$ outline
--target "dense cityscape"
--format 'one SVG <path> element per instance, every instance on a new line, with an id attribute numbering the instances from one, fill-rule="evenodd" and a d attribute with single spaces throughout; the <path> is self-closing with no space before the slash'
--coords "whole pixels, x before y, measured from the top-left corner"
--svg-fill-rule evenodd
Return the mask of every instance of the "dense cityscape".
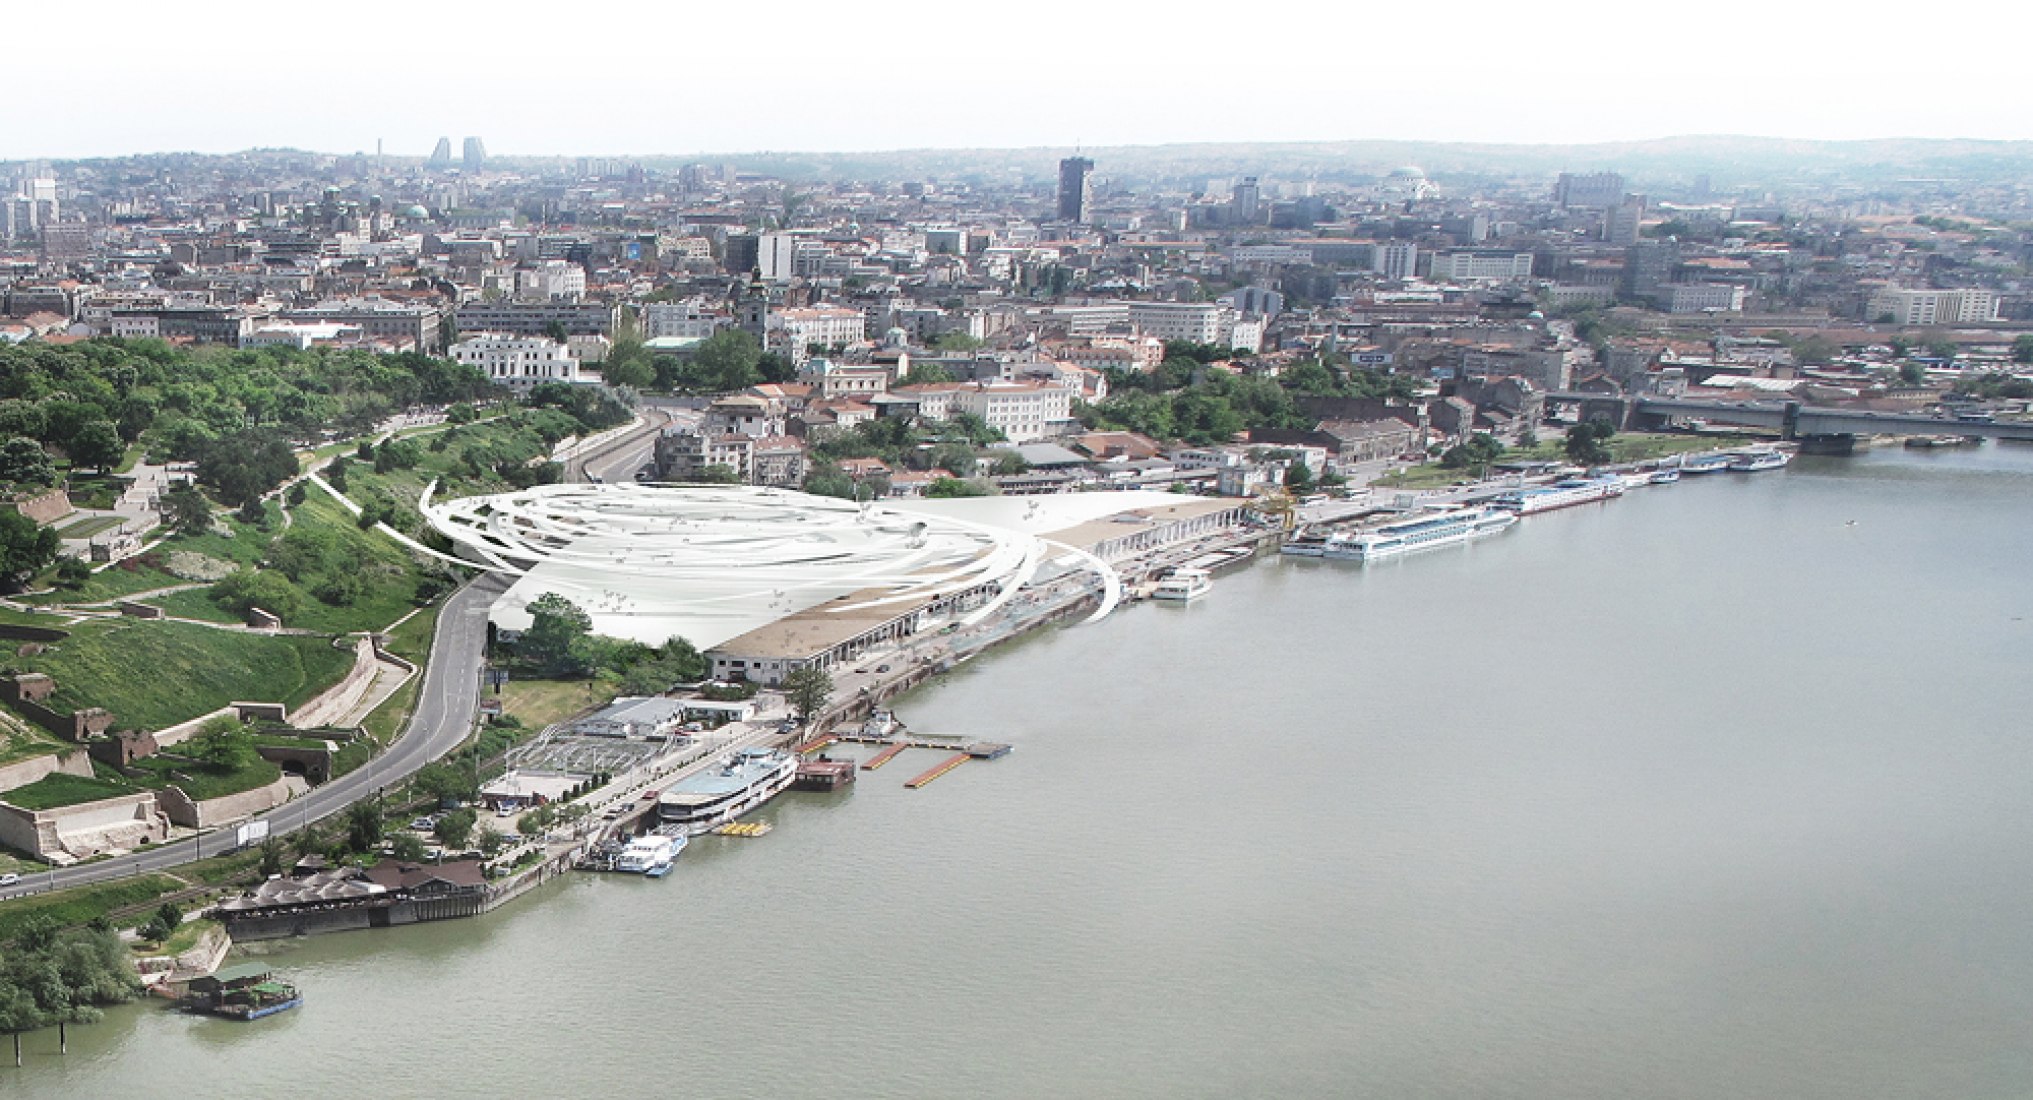
<path id="1" fill-rule="evenodd" d="M 1024 758 L 1009 728 L 925 733 L 907 708 L 934 707 L 981 655 L 1046 627 L 1094 624 L 1143 601 L 1193 615 L 1266 574 L 1331 587 L 1323 566 L 1534 538 L 1540 512 L 1606 503 L 1712 473 L 1975 455 L 2006 468 L 2033 433 L 2033 193 L 2014 156 L 1911 141 L 1884 163 L 1843 162 L 1829 147 L 1753 157 L 1621 148 L 1481 152 L 1434 144 L 1426 167 L 1333 146 L 1272 145 L 704 157 L 506 157 L 470 135 L 417 155 L 271 150 L 0 163 L 0 635 L 16 646 L 0 676 L 0 1021 L 21 1067 L 146 990 L 189 1011 L 247 1022 L 318 1002 L 262 943 L 470 918 L 616 872 L 662 879 L 694 843 L 711 859 L 849 797 L 859 777 L 915 749 L 915 791 L 970 763 Z M 1336 650 L 1299 631 L 1274 645 Z"/>

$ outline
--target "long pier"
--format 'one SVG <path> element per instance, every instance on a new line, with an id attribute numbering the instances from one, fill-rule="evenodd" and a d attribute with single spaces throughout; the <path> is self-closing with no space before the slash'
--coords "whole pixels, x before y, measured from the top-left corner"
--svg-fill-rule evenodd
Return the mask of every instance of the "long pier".
<path id="1" fill-rule="evenodd" d="M 875 770 L 912 746 L 907 743 L 894 743 L 862 764 L 863 770 Z"/>
<path id="2" fill-rule="evenodd" d="M 965 752 L 960 752 L 906 782 L 905 788 L 916 789 L 923 787 L 974 758 L 972 754 Z"/>

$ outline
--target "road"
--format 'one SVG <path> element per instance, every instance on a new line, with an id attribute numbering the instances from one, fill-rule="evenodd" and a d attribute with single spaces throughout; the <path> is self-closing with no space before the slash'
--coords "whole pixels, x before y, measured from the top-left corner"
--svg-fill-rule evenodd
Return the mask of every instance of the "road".
<path id="1" fill-rule="evenodd" d="M 477 709 L 489 606 L 508 586 L 511 579 L 488 573 L 467 584 L 449 598 L 438 620 L 414 715 L 396 741 L 368 764 L 251 820 L 269 822 L 271 835 L 281 835 L 338 814 L 354 802 L 400 782 L 459 746 L 469 736 Z M 231 835 L 223 831 L 170 843 L 116 858 L 29 874 L 7 897 L 92 884 L 138 874 L 167 870 L 225 850 Z M 654 408 L 643 426 L 567 464 L 570 479 L 630 480 L 649 459 L 661 427 L 686 411 Z"/>
<path id="2" fill-rule="evenodd" d="M 663 428 L 673 420 L 672 411 L 659 407 L 645 408 L 646 423 L 641 427 L 603 445 L 587 454 L 575 457 L 566 465 L 566 480 L 571 481 L 597 480 L 607 482 L 632 481 L 637 471 L 648 464 L 653 454 L 655 441 Z"/>
<path id="3" fill-rule="evenodd" d="M 282 834 L 337 814 L 352 803 L 400 781 L 459 746 L 470 733 L 478 702 L 489 605 L 507 587 L 508 579 L 489 573 L 467 584 L 448 599 L 440 614 L 415 713 L 396 741 L 370 763 L 252 820 L 268 820 L 272 834 Z M 216 854 L 225 848 L 231 833 L 221 833 L 182 840 L 113 859 L 28 875 L 21 885 L 38 892 L 90 884 L 146 872 L 161 871 L 201 858 L 201 847 Z"/>

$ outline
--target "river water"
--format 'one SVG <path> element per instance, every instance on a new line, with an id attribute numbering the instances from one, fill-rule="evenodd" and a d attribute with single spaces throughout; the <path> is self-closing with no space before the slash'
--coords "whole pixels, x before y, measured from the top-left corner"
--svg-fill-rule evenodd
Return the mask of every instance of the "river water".
<path id="1" fill-rule="evenodd" d="M 0 1069 L 0 1092 L 40 1097 L 237 1096 L 1196 1097 L 2005 1097 L 2033 1087 L 2033 750 L 2022 702 L 2033 629 L 2033 449 L 1883 451 L 1635 491 L 1619 501 L 1530 518 L 1498 538 L 1378 566 L 1271 559 L 1226 576 L 1193 607 L 1135 606 L 1101 624 L 1045 633 L 972 662 L 899 707 L 918 730 L 994 736 L 1019 748 L 910 792 L 901 783 L 939 758 L 914 749 L 841 795 L 787 795 L 764 813 L 777 829 L 762 839 L 699 838 L 668 879 L 574 875 L 485 918 L 276 944 L 266 956 L 307 992 L 304 1009 L 246 1026 L 136 1006 L 74 1031 L 67 1058 L 47 1033 L 29 1036 L 27 1069 Z"/>

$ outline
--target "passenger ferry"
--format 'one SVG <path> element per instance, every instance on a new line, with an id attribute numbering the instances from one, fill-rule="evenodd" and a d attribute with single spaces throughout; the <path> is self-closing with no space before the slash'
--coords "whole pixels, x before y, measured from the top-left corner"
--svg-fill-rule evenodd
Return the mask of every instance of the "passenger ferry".
<path id="1" fill-rule="evenodd" d="M 1783 451 L 1760 449 L 1735 453 L 1729 461 L 1728 469 L 1737 472 L 1754 472 L 1785 467 L 1791 460 L 1791 455 Z"/>
<path id="2" fill-rule="evenodd" d="M 1701 475 L 1723 472 L 1730 468 L 1731 456 L 1727 454 L 1714 454 L 1685 459 L 1680 468 L 1682 473 L 1690 475 Z"/>
<path id="3" fill-rule="evenodd" d="M 1624 487 L 1619 479 L 1602 478 L 1564 480 L 1543 488 L 1522 489 L 1500 495 L 1493 502 L 1494 506 L 1512 511 L 1522 516 L 1603 500 L 1622 495 Z"/>
<path id="4" fill-rule="evenodd" d="M 675 835 L 649 834 L 631 840 L 615 860 L 614 869 L 620 872 L 648 874 L 653 877 L 660 877 L 667 872 L 688 843 L 689 837 L 679 832 Z"/>
<path id="5" fill-rule="evenodd" d="M 1463 542 L 1501 532 L 1518 522 L 1518 515 L 1498 507 L 1450 510 L 1394 522 L 1338 540 L 1323 556 L 1368 562 L 1417 550 Z"/>
<path id="6" fill-rule="evenodd" d="M 746 748 L 722 761 L 720 765 L 694 774 L 668 787 L 658 800 L 658 813 L 662 821 L 681 828 L 684 833 L 696 835 L 732 820 L 760 806 L 789 786 L 796 776 L 796 757 L 784 753 L 760 748 Z"/>
<path id="7" fill-rule="evenodd" d="M 1159 582 L 1152 593 L 1153 599 L 1181 602 L 1189 602 L 1207 593 L 1212 587 L 1211 576 L 1207 570 L 1179 566 Z"/>

